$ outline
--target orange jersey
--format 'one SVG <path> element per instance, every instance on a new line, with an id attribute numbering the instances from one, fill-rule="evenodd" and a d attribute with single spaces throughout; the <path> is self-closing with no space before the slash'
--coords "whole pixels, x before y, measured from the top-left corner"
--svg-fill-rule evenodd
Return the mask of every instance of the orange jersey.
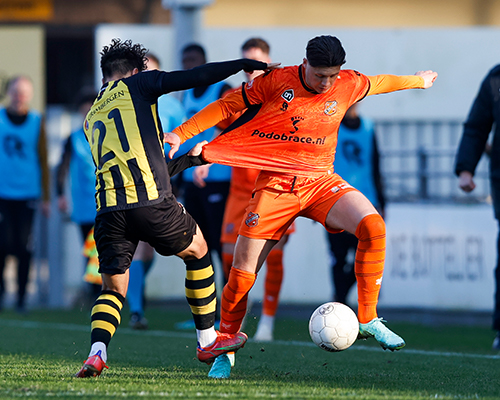
<path id="1" fill-rule="evenodd" d="M 260 106 L 258 114 L 240 127 L 220 136 L 216 142 L 204 149 L 203 157 L 211 162 L 233 162 L 241 166 L 252 166 L 262 169 L 308 175 L 315 172 L 323 173 L 332 168 L 337 140 L 338 128 L 343 117 L 348 108 L 367 94 L 370 83 L 366 77 L 349 70 L 340 71 L 339 80 L 326 94 L 316 94 L 305 85 L 302 75 L 302 67 L 296 66 L 274 71 L 263 77 L 250 82 L 242 88 L 242 95 L 249 108 L 256 105 Z M 226 98 L 239 95 L 237 91 Z"/>
<path id="2" fill-rule="evenodd" d="M 235 195 L 239 197 L 245 197 L 249 200 L 255 187 L 256 179 L 260 172 L 258 169 L 234 167 L 232 170 L 230 193 L 231 195 Z"/>
<path id="3" fill-rule="evenodd" d="M 328 92 L 321 94 L 314 92 L 305 84 L 302 66 L 293 66 L 271 71 L 244 85 L 242 89 L 229 94 L 224 98 L 208 106 L 189 121 L 173 131 L 184 140 L 195 135 L 206 124 L 210 126 L 243 109 L 248 108 L 246 112 L 217 138 L 203 148 L 203 157 L 210 162 L 287 173 L 300 176 L 319 176 L 332 169 L 335 155 L 338 127 L 345 113 L 350 106 L 367 95 L 382 93 L 403 89 L 423 87 L 423 78 L 416 76 L 402 76 L 383 75 L 369 77 L 352 70 L 341 70 L 337 81 Z"/>

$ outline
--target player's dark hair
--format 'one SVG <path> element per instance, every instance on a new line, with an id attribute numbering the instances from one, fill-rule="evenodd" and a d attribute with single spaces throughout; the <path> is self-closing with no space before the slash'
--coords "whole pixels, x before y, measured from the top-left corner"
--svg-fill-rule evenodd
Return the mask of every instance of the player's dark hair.
<path id="1" fill-rule="evenodd" d="M 328 36 L 319 36 L 312 39 L 308 42 L 306 49 L 306 57 L 309 64 L 313 67 L 330 67 L 343 65 L 346 61 L 345 60 L 346 53 L 339 39 L 333 36 Z"/>
<path id="2" fill-rule="evenodd" d="M 196 43 L 192 43 L 187 45 L 183 48 L 181 53 L 184 54 L 188 52 L 196 52 L 202 55 L 205 60 L 206 58 L 206 54 L 204 48 L 200 45 Z"/>
<path id="3" fill-rule="evenodd" d="M 146 70 L 146 56 L 147 50 L 140 43 L 132 44 L 131 40 L 120 41 L 122 40 L 114 37 L 110 46 L 104 46 L 102 51 L 100 52 L 101 58 L 100 65 L 104 79 L 108 79 L 117 73 L 124 75 L 136 68 L 140 71 Z"/>
<path id="4" fill-rule="evenodd" d="M 242 51 L 246 51 L 251 49 L 253 48 L 257 48 L 261 50 L 266 54 L 269 55 L 270 53 L 270 46 L 264 39 L 258 38 L 251 38 L 246 41 L 243 44 L 241 48 Z"/>

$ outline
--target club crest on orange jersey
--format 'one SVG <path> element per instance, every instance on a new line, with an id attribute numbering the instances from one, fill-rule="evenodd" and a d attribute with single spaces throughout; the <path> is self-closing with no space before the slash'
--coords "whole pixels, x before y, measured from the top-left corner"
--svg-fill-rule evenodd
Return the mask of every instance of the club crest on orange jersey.
<path id="1" fill-rule="evenodd" d="M 245 224 L 249 227 L 254 227 L 258 225 L 259 219 L 259 214 L 253 213 L 254 212 L 249 212 L 247 217 L 245 221 Z"/>
<path id="2" fill-rule="evenodd" d="M 337 101 L 333 100 L 335 101 L 328 101 L 325 103 L 325 107 L 324 112 L 325 114 L 330 116 L 336 113 L 337 109 Z"/>
<path id="3" fill-rule="evenodd" d="M 292 101 L 294 97 L 294 93 L 293 89 L 288 89 L 284 91 L 281 96 L 284 100 L 288 102 Z"/>

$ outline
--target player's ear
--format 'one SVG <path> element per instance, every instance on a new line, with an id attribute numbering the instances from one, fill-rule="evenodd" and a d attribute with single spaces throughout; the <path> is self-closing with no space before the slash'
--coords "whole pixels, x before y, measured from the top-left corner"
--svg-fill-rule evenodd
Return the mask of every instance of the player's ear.
<path id="1" fill-rule="evenodd" d="M 134 75 L 138 73 L 139 71 L 139 69 L 138 68 L 134 68 L 132 71 L 132 75 Z"/>
<path id="2" fill-rule="evenodd" d="M 305 68 L 307 66 L 308 62 L 306 58 L 303 58 L 303 67 Z"/>

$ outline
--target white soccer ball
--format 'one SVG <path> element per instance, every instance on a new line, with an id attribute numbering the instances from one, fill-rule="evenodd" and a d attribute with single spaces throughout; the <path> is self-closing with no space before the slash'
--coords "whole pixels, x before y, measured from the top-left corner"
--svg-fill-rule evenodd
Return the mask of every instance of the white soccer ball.
<path id="1" fill-rule="evenodd" d="M 309 323 L 309 330 L 312 341 L 321 348 L 330 352 L 336 352 L 344 350 L 351 346 L 357 338 L 359 331 L 359 322 L 353 310 L 344 304 L 336 302 L 328 302 L 318 307 L 311 316 Z"/>

